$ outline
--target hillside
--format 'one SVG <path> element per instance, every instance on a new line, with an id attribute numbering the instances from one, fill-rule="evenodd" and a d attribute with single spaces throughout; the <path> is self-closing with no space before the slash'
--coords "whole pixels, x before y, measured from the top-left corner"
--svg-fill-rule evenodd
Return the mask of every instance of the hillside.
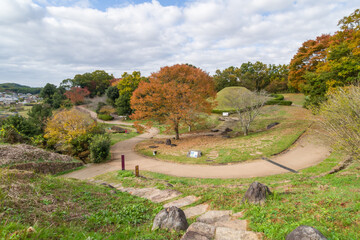
<path id="1" fill-rule="evenodd" d="M 4 84 L 0 84 L 0 92 L 5 92 L 10 91 L 8 92 L 22 93 L 26 94 L 27 93 L 35 94 L 39 94 L 42 88 L 35 88 L 27 86 L 14 83 L 2 83 Z"/>
<path id="2" fill-rule="evenodd" d="M 233 93 L 239 91 L 239 90 L 245 93 L 245 92 L 249 92 L 251 91 L 243 87 L 226 87 L 217 93 L 216 98 L 217 99 L 215 99 L 218 105 L 217 106 L 215 109 L 222 110 L 228 110 L 232 108 L 226 104 L 225 101 L 226 97 L 229 96 L 233 95 Z"/>
<path id="3" fill-rule="evenodd" d="M 117 191 L 105 186 L 97 185 L 82 181 L 71 180 L 24 171 L 0 169 L 0 239 L 179 239 L 178 233 L 161 230 L 154 232 L 150 231 L 153 218 L 162 209 L 161 204 L 156 204 L 144 199 L 132 196 L 130 194 Z"/>

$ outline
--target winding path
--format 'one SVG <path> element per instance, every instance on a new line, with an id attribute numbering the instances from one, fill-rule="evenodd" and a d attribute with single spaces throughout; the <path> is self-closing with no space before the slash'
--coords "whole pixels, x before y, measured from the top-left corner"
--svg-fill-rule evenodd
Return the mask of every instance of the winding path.
<path id="1" fill-rule="evenodd" d="M 86 168 L 64 175 L 64 177 L 83 179 L 91 178 L 101 174 L 121 169 L 121 155 L 125 155 L 125 164 L 127 170 L 133 170 L 137 164 L 141 170 L 143 170 L 181 177 L 208 178 L 244 178 L 259 177 L 297 171 L 315 165 L 319 163 L 329 156 L 330 152 L 328 147 L 315 137 L 315 134 L 306 134 L 299 139 L 290 149 L 281 154 L 274 156 L 270 159 L 263 159 L 255 160 L 243 163 L 224 165 L 197 165 L 183 164 L 161 161 L 139 155 L 134 150 L 135 145 L 142 141 L 150 138 L 158 134 L 158 130 L 152 127 L 148 132 L 133 138 L 115 144 L 111 149 L 112 161 L 100 164 L 90 164 Z M 111 123 L 118 123 L 125 124 L 122 121 L 112 121 Z"/>

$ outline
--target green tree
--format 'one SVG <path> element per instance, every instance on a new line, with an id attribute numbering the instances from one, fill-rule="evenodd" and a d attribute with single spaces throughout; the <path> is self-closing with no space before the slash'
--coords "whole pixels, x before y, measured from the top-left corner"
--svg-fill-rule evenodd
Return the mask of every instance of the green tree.
<path id="1" fill-rule="evenodd" d="M 118 115 L 128 115 L 132 113 L 132 110 L 130 106 L 130 99 L 133 93 L 137 88 L 140 82 L 147 80 L 147 78 L 146 77 L 142 77 L 140 72 L 139 71 L 135 71 L 131 74 L 126 73 L 128 72 L 124 72 L 121 79 L 117 85 L 117 87 L 119 91 L 119 97 L 115 100 L 115 104 L 117 111 Z"/>
<path id="2" fill-rule="evenodd" d="M 261 62 L 257 61 L 258 62 L 252 63 L 250 62 L 242 64 L 239 70 L 241 75 L 240 78 L 240 86 L 246 87 L 247 89 L 259 91 L 265 88 L 270 82 L 270 80 L 268 72 L 269 71 L 267 65 Z"/>
<path id="3" fill-rule="evenodd" d="M 47 83 L 40 93 L 39 96 L 43 98 L 44 102 L 44 103 L 48 104 L 53 108 L 55 109 L 60 108 L 60 107 L 66 99 L 65 95 L 64 97 L 65 90 L 63 87 L 59 87 L 59 88 L 52 84 L 48 83 Z"/>
<path id="4" fill-rule="evenodd" d="M 224 88 L 234 86 L 239 86 L 240 84 L 240 72 L 238 68 L 236 67 L 230 66 L 222 71 L 218 69 L 214 75 L 213 77 L 215 85 L 215 88 L 217 92 L 221 91 Z"/>
<path id="5" fill-rule="evenodd" d="M 46 124 L 46 122 L 52 115 L 52 109 L 50 105 L 45 103 L 41 104 L 37 104 L 32 107 L 27 114 L 29 116 L 29 120 L 34 123 L 36 123 L 37 127 L 40 132 L 43 132 Z"/>
<path id="6" fill-rule="evenodd" d="M 90 93 L 90 97 L 99 96 L 103 95 L 108 87 L 110 86 L 110 80 L 114 79 L 113 75 L 110 75 L 103 70 L 97 70 L 91 73 L 78 74 L 72 79 L 65 79 L 62 84 L 65 86 L 69 86 L 70 84 L 68 83 L 71 83 L 71 87 L 79 87 L 88 89 Z"/>
<path id="7" fill-rule="evenodd" d="M 115 86 L 110 86 L 106 91 L 107 101 L 111 106 L 115 107 L 115 102 L 118 97 L 119 99 L 119 89 Z"/>

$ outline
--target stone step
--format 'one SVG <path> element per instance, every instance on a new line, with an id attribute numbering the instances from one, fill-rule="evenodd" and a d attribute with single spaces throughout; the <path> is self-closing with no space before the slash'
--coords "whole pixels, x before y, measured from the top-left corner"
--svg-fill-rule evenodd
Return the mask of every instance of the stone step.
<path id="1" fill-rule="evenodd" d="M 215 227 L 211 225 L 199 222 L 195 222 L 189 226 L 186 232 L 181 239 L 182 240 L 200 240 L 204 239 L 205 240 L 209 239 L 209 240 L 214 238 L 215 234 Z"/>
<path id="2" fill-rule="evenodd" d="M 221 210 L 223 211 L 217 210 L 213 210 L 205 213 L 197 218 L 197 221 L 209 224 L 214 224 L 217 222 L 230 220 L 230 215 L 231 217 L 232 211 L 230 210 Z"/>
<path id="3" fill-rule="evenodd" d="M 170 189 L 162 190 L 157 189 L 157 190 L 153 192 L 153 193 L 149 195 L 145 195 L 144 197 L 156 203 L 160 203 L 177 197 L 181 195 L 182 195 L 182 193 L 178 191 Z"/>
<path id="4" fill-rule="evenodd" d="M 163 205 L 164 208 L 171 207 L 171 206 L 175 206 L 179 208 L 181 208 L 185 206 L 189 205 L 199 200 L 201 198 L 194 196 L 190 195 L 192 196 L 187 196 L 185 197 Z"/>
<path id="5" fill-rule="evenodd" d="M 199 205 L 185 209 L 184 211 L 186 218 L 190 218 L 200 215 L 204 213 L 208 210 L 209 206 L 208 204 L 201 204 Z"/>
<path id="6" fill-rule="evenodd" d="M 261 234 L 249 231 L 239 230 L 235 230 L 230 228 L 222 227 L 217 227 L 215 231 L 215 240 L 260 240 L 262 239 L 262 235 Z"/>
<path id="7" fill-rule="evenodd" d="M 223 227 L 230 228 L 236 230 L 244 230 L 246 231 L 248 226 L 248 222 L 249 221 L 245 220 L 233 219 L 235 220 L 221 221 L 215 222 L 214 225 L 216 227 Z"/>

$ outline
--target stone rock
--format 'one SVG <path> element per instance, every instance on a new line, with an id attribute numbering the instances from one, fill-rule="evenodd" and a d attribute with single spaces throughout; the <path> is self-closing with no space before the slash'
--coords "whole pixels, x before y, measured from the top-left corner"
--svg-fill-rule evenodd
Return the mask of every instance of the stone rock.
<path id="1" fill-rule="evenodd" d="M 216 230 L 215 236 L 215 240 L 257 240 L 261 239 L 261 235 L 254 232 L 241 230 L 235 230 L 230 228 L 222 227 L 217 227 Z"/>
<path id="2" fill-rule="evenodd" d="M 304 240 L 302 239 L 311 240 L 326 240 L 325 236 L 319 231 L 316 229 L 310 226 L 307 226 L 303 225 L 298 227 L 289 234 L 286 236 L 286 240 Z"/>
<path id="3" fill-rule="evenodd" d="M 148 147 L 153 149 L 155 148 L 158 148 L 158 146 L 150 146 Z"/>
<path id="4" fill-rule="evenodd" d="M 275 122 L 270 124 L 267 126 L 267 129 L 270 129 L 275 126 L 279 124 L 279 122 Z"/>
<path id="5" fill-rule="evenodd" d="M 163 207 L 165 208 L 173 206 L 175 206 L 179 208 L 189 205 L 199 200 L 199 198 L 195 196 L 190 195 L 180 199 L 174 201 L 166 204 Z"/>
<path id="6" fill-rule="evenodd" d="M 230 228 L 236 230 L 247 230 L 248 222 L 247 220 L 242 220 L 237 219 L 233 220 L 223 221 L 215 222 L 214 226 L 217 227 L 223 227 Z"/>
<path id="7" fill-rule="evenodd" d="M 166 139 L 165 144 L 167 145 L 171 145 L 171 139 Z"/>
<path id="8" fill-rule="evenodd" d="M 176 147 L 178 145 L 174 144 L 169 145 L 172 147 Z"/>
<path id="9" fill-rule="evenodd" d="M 219 132 L 219 129 L 212 129 L 211 132 Z"/>
<path id="10" fill-rule="evenodd" d="M 243 196 L 242 202 L 243 202 L 247 201 L 248 203 L 255 204 L 264 204 L 267 196 L 272 194 L 268 187 L 267 186 L 255 181 L 255 182 L 252 183 L 246 192 L 244 198 Z"/>
<path id="11" fill-rule="evenodd" d="M 225 132 L 229 132 L 233 131 L 233 130 L 227 127 L 224 131 Z"/>
<path id="12" fill-rule="evenodd" d="M 197 221 L 209 224 L 213 224 L 216 222 L 222 221 L 226 221 L 230 219 L 230 215 L 232 214 L 232 210 L 218 211 L 214 210 L 216 211 L 209 211 L 202 215 L 197 218 Z"/>
<path id="13" fill-rule="evenodd" d="M 111 129 L 114 133 L 125 133 L 126 128 L 125 130 L 124 128 L 117 126 L 112 126 Z"/>
<path id="14" fill-rule="evenodd" d="M 211 225 L 199 222 L 194 222 L 196 223 L 191 224 L 187 230 L 187 231 L 181 240 L 187 239 L 185 240 L 200 239 L 213 239 L 215 235 L 215 227 Z"/>
<path id="15" fill-rule="evenodd" d="M 187 218 L 191 218 L 199 215 L 204 213 L 208 210 L 209 206 L 208 204 L 201 204 L 199 205 L 185 209 L 184 212 Z"/>
<path id="16" fill-rule="evenodd" d="M 184 213 L 181 209 L 174 206 L 172 206 L 172 207 L 161 210 L 156 216 L 154 220 L 152 230 L 155 230 L 159 228 L 166 229 L 174 230 L 177 231 L 182 230 L 186 230 L 188 227 L 188 223 Z"/>

